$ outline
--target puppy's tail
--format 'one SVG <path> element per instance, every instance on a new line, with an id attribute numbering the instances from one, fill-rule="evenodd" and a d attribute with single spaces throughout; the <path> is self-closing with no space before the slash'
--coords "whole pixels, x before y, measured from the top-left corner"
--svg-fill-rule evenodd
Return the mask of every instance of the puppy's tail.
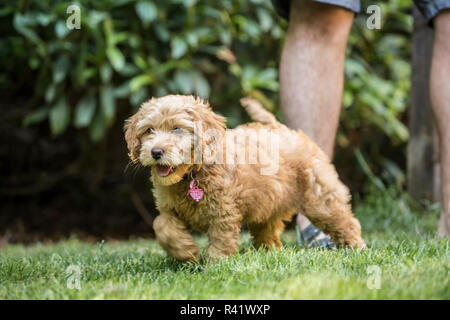
<path id="1" fill-rule="evenodd" d="M 283 125 L 276 120 L 275 116 L 270 112 L 265 109 L 259 101 L 253 98 L 249 97 L 245 97 L 240 100 L 241 105 L 245 108 L 247 112 L 253 121 L 268 125 L 274 126 L 275 127 L 279 127 Z"/>

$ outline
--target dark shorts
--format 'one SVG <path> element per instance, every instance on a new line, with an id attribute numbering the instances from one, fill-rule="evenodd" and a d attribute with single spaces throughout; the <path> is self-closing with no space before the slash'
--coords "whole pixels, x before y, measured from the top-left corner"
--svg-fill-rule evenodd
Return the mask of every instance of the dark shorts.
<path id="1" fill-rule="evenodd" d="M 445 9 L 450 9 L 450 0 L 414 0 L 415 5 L 417 6 L 424 16 L 427 22 L 427 23 L 431 24 L 432 19 L 441 11 Z M 360 0 L 310 0 L 313 1 L 338 6 L 349 10 L 355 13 L 360 13 Z M 283 18 L 288 19 L 289 15 L 291 0 L 271 0 L 274 7 L 277 13 Z"/>

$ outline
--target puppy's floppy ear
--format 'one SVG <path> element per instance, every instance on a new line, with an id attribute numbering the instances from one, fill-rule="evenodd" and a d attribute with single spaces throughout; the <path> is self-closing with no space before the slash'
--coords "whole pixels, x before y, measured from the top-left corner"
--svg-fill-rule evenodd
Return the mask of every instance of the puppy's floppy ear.
<path id="1" fill-rule="evenodd" d="M 203 112 L 202 112 L 201 116 L 204 127 L 204 131 L 212 129 L 217 130 L 222 133 L 225 128 L 226 128 L 225 121 L 226 123 L 226 118 L 213 112 L 211 108 L 209 107 L 208 106 L 207 111 Z"/>
<path id="2" fill-rule="evenodd" d="M 195 121 L 202 121 L 203 131 L 204 132 L 211 129 L 217 130 L 222 133 L 226 128 L 225 121 L 226 123 L 226 118 L 215 113 L 213 111 L 209 105 L 209 103 L 205 102 L 202 99 L 198 98 L 195 101 L 194 111 L 195 109 L 194 117 Z"/>
<path id="3" fill-rule="evenodd" d="M 201 130 L 197 133 L 200 135 L 196 137 L 201 143 L 202 162 L 204 161 L 208 162 L 212 161 L 217 150 L 213 150 L 219 147 L 219 142 L 224 136 L 226 127 L 225 123 L 226 119 L 218 114 L 214 113 L 209 104 L 204 102 L 201 99 L 197 98 L 195 102 L 194 111 L 194 119 L 200 123 Z M 207 155 L 204 151 L 209 147 L 211 154 Z"/>
<path id="4" fill-rule="evenodd" d="M 138 113 L 137 113 L 126 120 L 125 121 L 124 128 L 125 134 L 125 138 L 129 152 L 128 154 L 133 163 L 137 163 L 139 160 L 139 155 L 141 144 L 137 134 L 136 127 L 137 123 L 140 118 Z"/>

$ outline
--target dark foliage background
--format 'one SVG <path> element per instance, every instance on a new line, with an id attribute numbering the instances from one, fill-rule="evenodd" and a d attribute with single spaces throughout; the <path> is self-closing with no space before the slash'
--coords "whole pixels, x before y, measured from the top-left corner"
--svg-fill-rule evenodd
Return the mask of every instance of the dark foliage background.
<path id="1" fill-rule="evenodd" d="M 282 120 L 278 105 L 278 63 L 287 24 L 276 15 L 269 0 L 230 0 L 218 1 L 196 0 L 164 0 L 148 1 L 126 0 L 86 0 L 80 1 L 36 0 L 2 1 L 0 7 L 0 105 L 1 109 L 0 126 L 0 241 L 28 241 L 40 238 L 57 238 L 75 233 L 96 238 L 140 236 L 152 236 L 151 222 L 155 212 L 149 190 L 148 171 L 127 169 L 127 152 L 122 133 L 123 122 L 146 99 L 171 93 L 195 94 L 209 99 L 215 110 L 228 117 L 228 126 L 233 127 L 248 120 L 239 106 L 239 97 L 253 95 Z M 364 196 L 368 184 L 382 188 L 386 184 L 394 184 L 401 189 L 404 183 L 405 145 L 409 137 L 404 121 L 410 84 L 410 33 L 412 28 L 411 1 L 394 0 L 387 3 L 377 1 L 382 13 L 382 30 L 369 30 L 366 26 L 366 7 L 373 2 L 363 1 L 361 14 L 357 16 L 350 37 L 345 71 L 346 79 L 341 127 L 338 134 L 335 161 L 339 172 L 354 194 Z M 70 16 L 66 10 L 73 3 L 81 7 L 81 30 L 68 30 L 65 22 Z"/>

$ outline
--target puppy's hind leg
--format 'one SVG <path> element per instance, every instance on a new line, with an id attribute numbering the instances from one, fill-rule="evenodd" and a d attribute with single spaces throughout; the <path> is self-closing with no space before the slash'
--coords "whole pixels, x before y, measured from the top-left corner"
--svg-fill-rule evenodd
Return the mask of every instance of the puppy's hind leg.
<path id="1" fill-rule="evenodd" d="M 199 260 L 199 249 L 185 225 L 174 213 L 168 212 L 164 212 L 154 219 L 153 226 L 157 239 L 160 244 L 169 255 L 183 262 L 188 261 L 193 261 L 195 262 Z"/>
<path id="2" fill-rule="evenodd" d="M 340 181 L 334 168 L 330 163 L 322 163 L 317 168 L 305 170 L 306 181 L 303 185 L 304 189 L 303 198 L 300 205 L 300 209 L 304 214 L 313 224 L 324 232 L 330 235 L 331 239 L 339 245 L 347 245 L 357 248 L 363 248 L 365 244 L 361 237 L 361 227 L 359 221 L 354 217 L 351 209 L 349 192 L 345 185 Z"/>
<path id="3" fill-rule="evenodd" d="M 282 244 L 280 240 L 279 235 L 284 229 L 284 224 L 282 220 L 274 218 L 264 223 L 248 223 L 249 230 L 253 238 L 253 243 L 255 248 L 257 249 L 262 246 L 268 250 L 274 246 L 281 250 Z"/>

